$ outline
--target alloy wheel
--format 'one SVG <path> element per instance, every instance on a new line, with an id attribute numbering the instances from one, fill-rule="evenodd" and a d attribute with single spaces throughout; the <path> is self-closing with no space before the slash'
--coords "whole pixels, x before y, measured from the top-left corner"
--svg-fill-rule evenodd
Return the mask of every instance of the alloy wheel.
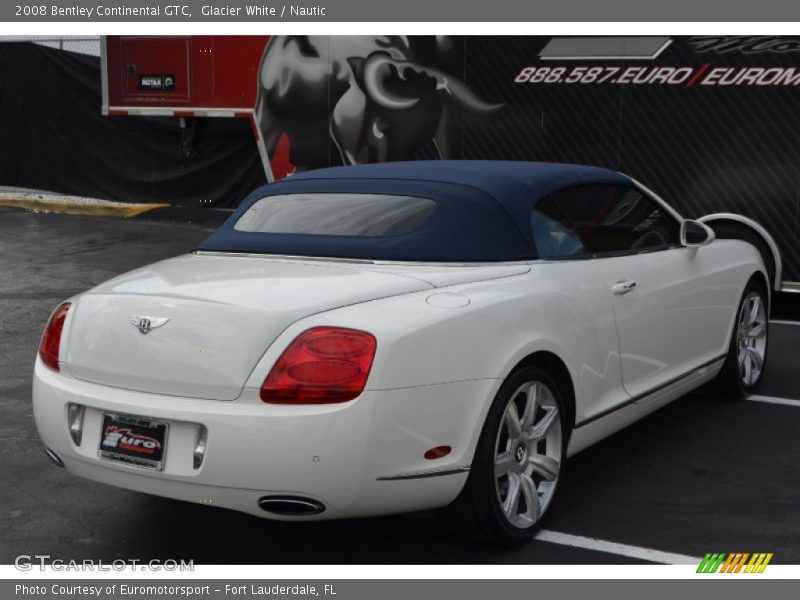
<path id="1" fill-rule="evenodd" d="M 761 296 L 756 291 L 751 291 L 743 301 L 738 320 L 737 333 L 737 362 L 738 372 L 742 382 L 747 387 L 751 387 L 758 381 L 763 369 L 767 343 L 767 321 L 765 304 Z"/>
<path id="2" fill-rule="evenodd" d="M 541 381 L 531 381 L 522 384 L 511 397 L 505 409 L 496 439 L 494 462 L 495 489 L 502 513 L 509 524 L 520 529 L 531 527 L 541 518 L 548 506 L 555 490 L 560 471 L 563 451 L 561 420 L 558 404 L 551 389 Z"/>

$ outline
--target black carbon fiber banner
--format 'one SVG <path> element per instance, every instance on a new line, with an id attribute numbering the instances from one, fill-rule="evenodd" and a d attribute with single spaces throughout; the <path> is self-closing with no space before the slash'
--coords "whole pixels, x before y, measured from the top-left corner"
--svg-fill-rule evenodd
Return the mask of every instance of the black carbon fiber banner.
<path id="1" fill-rule="evenodd" d="M 626 48 L 621 38 L 599 38 L 591 48 L 585 38 L 520 37 L 516 38 L 471 37 L 465 41 L 465 80 L 480 98 L 505 105 L 490 118 L 472 119 L 465 128 L 461 157 L 558 161 L 601 165 L 628 173 L 661 195 L 688 218 L 719 212 L 735 212 L 757 220 L 777 239 L 783 256 L 786 280 L 800 281 L 800 145 L 800 38 L 699 36 L 649 38 L 646 46 L 639 37 L 636 48 Z"/>
<path id="2" fill-rule="evenodd" d="M 777 239 L 784 262 L 784 280 L 800 281 L 800 146 L 800 37 L 708 36 L 570 37 L 397 37 L 273 36 L 261 61 L 257 115 L 276 176 L 331 165 L 418 158 L 499 159 L 578 163 L 608 167 L 633 176 L 669 201 L 687 218 L 731 211 L 757 220 Z M 319 78 L 320 69 L 349 76 Z M 291 87 L 277 84 L 292 79 Z"/>

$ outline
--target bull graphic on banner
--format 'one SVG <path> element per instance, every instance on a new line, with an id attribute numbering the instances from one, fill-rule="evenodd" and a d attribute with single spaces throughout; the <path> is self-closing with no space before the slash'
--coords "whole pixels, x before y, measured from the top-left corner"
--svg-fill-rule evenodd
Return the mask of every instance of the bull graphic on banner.
<path id="1" fill-rule="evenodd" d="M 463 81 L 464 55 L 456 39 L 442 36 L 419 37 L 391 36 L 379 37 L 273 36 L 267 44 L 260 64 L 256 118 L 269 157 L 274 157 L 280 143 L 288 141 L 290 161 L 298 172 L 338 164 L 354 164 L 408 159 L 426 148 L 438 158 L 452 158 L 459 150 L 463 132 L 462 118 L 486 118 L 502 109 L 504 105 L 486 102 Z"/>

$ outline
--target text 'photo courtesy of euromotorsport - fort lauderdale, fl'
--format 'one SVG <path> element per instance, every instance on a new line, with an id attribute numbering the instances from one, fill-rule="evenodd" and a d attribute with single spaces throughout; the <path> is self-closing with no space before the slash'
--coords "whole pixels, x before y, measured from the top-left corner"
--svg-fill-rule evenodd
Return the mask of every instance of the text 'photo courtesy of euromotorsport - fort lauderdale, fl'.
<path id="1" fill-rule="evenodd" d="M 752 33 L 731 32 L 715 22 L 689 26 L 620 22 L 553 26 L 525 17 L 504 0 L 481 22 L 380 28 L 332 21 L 330 5 L 74 2 L 12 7 L 13 32 L 0 39 L 0 453 L 0 597 L 70 600 L 279 597 L 284 600 L 438 597 L 607 592 L 670 599 L 710 580 L 728 597 L 754 593 L 741 579 L 776 588 L 800 576 L 800 444 L 800 243 L 800 35 L 751 22 Z M 398 10 L 397 4 L 373 0 L 360 15 Z M 418 0 L 407 0 L 406 11 L 423 12 Z M 469 1 L 449 9 L 475 14 Z M 341 0 L 342 15 L 360 0 Z"/>
<path id="2" fill-rule="evenodd" d="M 53 584 L 16 584 L 13 590 L 16 597 L 89 597 L 102 598 L 112 595 L 127 597 L 156 596 L 162 597 L 197 598 L 207 597 L 212 592 L 212 585 L 208 584 L 203 585 L 135 584 L 120 583 L 87 585 L 63 583 Z M 336 595 L 333 584 L 326 584 L 321 590 L 313 585 L 298 584 L 290 585 L 259 585 L 255 584 L 243 585 L 224 584 L 213 586 L 226 596 L 245 597 L 274 596 L 305 596 Z"/>

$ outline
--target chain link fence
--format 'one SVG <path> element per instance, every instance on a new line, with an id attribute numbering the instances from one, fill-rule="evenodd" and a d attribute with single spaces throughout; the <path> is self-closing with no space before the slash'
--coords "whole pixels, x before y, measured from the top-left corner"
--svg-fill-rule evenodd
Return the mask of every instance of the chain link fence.
<path id="1" fill-rule="evenodd" d="M 100 46 L 101 36 L 95 36 L 16 36 L 0 35 L 0 42 L 31 42 L 53 48 L 94 56 L 100 56 Z"/>

